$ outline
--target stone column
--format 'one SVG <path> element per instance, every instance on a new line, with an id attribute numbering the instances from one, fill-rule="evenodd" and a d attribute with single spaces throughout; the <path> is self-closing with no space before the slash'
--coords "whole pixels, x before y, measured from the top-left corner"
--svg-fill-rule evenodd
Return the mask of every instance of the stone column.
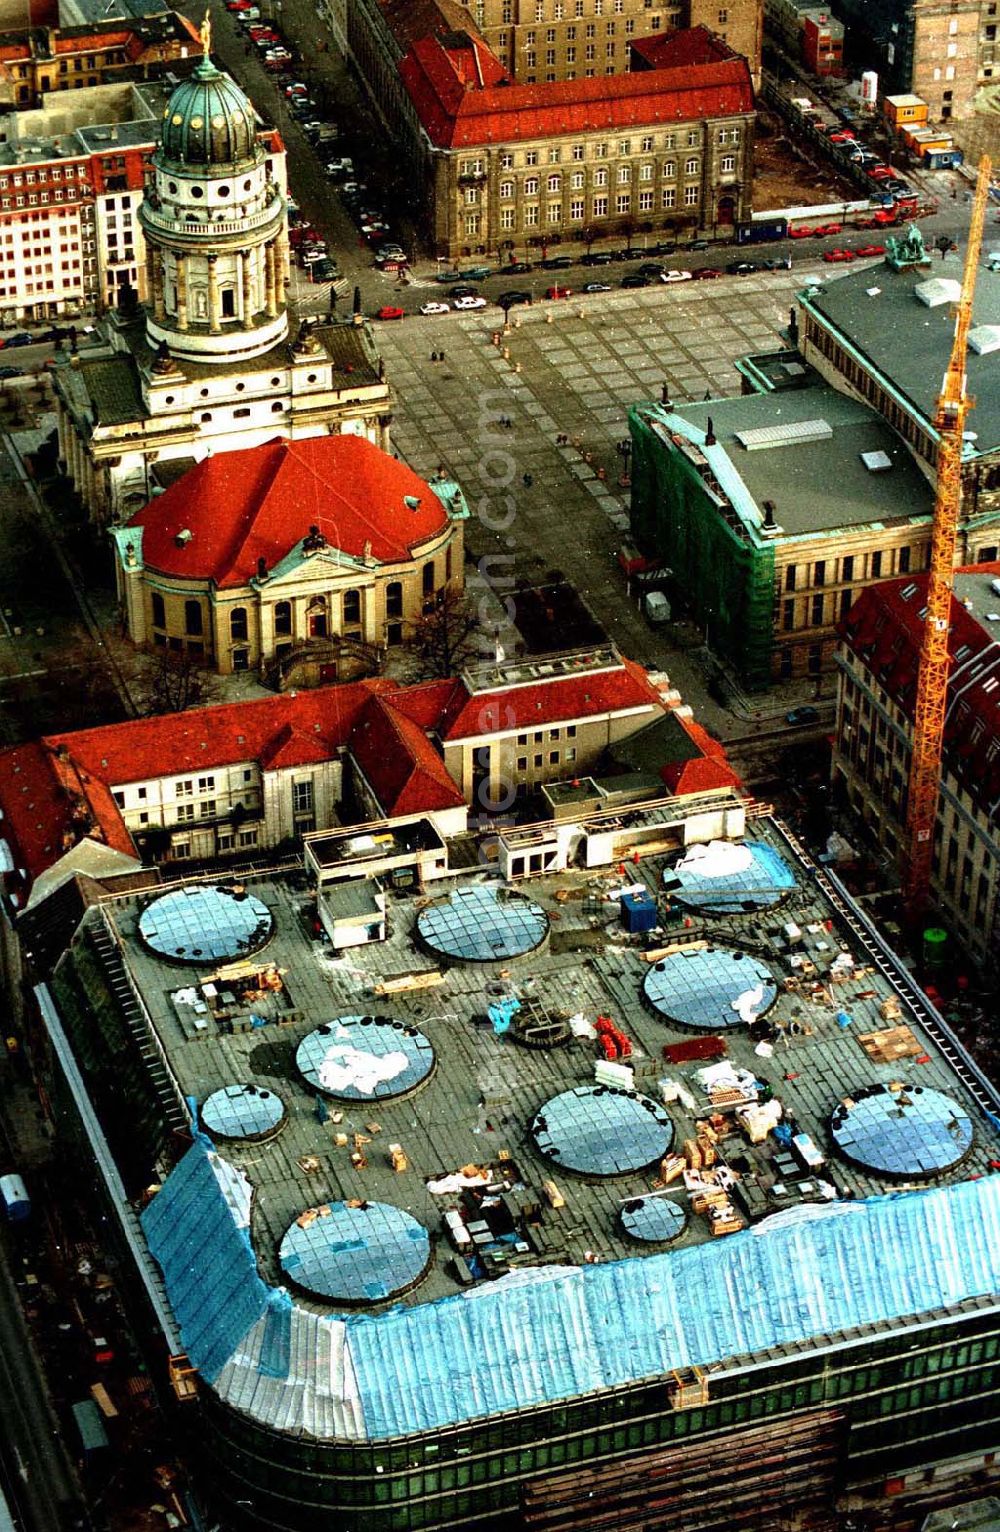
<path id="1" fill-rule="evenodd" d="M 221 328 L 220 321 L 220 301 L 217 266 L 217 257 L 211 254 L 208 258 L 208 294 L 209 328 L 211 333 L 219 333 Z"/>
<path id="2" fill-rule="evenodd" d="M 238 253 L 238 268 L 242 298 L 242 319 L 244 325 L 248 325 L 252 319 L 253 315 L 251 272 L 251 262 L 248 252 L 243 251 Z"/>
<path id="3" fill-rule="evenodd" d="M 176 254 L 175 260 L 176 300 L 177 321 L 178 329 L 185 332 L 188 327 L 187 262 L 187 257 L 181 254 Z"/>
<path id="4" fill-rule="evenodd" d="M 279 304 L 284 301 L 284 294 L 290 278 L 290 262 L 287 238 L 282 234 L 276 238 L 276 264 L 277 296 Z"/>
<path id="5" fill-rule="evenodd" d="M 147 286 L 149 296 L 153 304 L 154 318 L 158 321 L 164 320 L 165 315 L 163 268 L 162 259 L 158 251 L 151 245 L 147 245 Z"/>
<path id="6" fill-rule="evenodd" d="M 268 242 L 265 246 L 265 310 L 268 318 L 274 318 L 277 314 L 276 289 L 276 272 L 275 249 L 273 242 Z"/>

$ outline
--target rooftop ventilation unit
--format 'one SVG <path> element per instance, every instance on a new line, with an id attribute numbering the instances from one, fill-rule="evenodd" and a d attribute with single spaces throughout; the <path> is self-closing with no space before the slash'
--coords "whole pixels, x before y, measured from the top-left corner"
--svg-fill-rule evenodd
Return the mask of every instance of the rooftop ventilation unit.
<path id="1" fill-rule="evenodd" d="M 806 444 L 831 439 L 834 431 L 825 420 L 815 419 L 772 426 L 741 430 L 735 433 L 736 440 L 748 451 L 765 450 L 777 447 Z"/>
<path id="2" fill-rule="evenodd" d="M 914 288 L 914 292 L 919 301 L 930 308 L 957 303 L 961 295 L 961 283 L 955 279 L 934 277 L 919 283 Z"/>
<path id="3" fill-rule="evenodd" d="M 968 336 L 968 347 L 978 355 L 986 355 L 1000 349 L 1000 325 L 983 324 L 970 329 Z"/>
<path id="4" fill-rule="evenodd" d="M 891 470 L 893 466 L 892 460 L 888 454 L 881 450 L 860 453 L 861 460 L 867 470 L 871 473 L 882 473 Z"/>

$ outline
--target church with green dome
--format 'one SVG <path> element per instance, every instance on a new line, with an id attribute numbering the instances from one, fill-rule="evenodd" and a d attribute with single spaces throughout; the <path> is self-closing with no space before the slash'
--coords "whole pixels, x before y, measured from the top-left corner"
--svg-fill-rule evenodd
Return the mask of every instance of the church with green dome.
<path id="1" fill-rule="evenodd" d="M 288 303 L 290 273 L 284 147 L 277 131 L 262 122 L 247 94 L 210 58 L 210 34 L 205 22 L 203 56 L 168 99 L 139 216 L 146 247 L 144 303 L 135 294 L 102 324 L 103 347 L 58 368 L 54 374 L 61 458 L 93 520 L 105 525 L 125 521 L 195 463 L 212 453 L 256 447 L 275 438 L 351 433 L 387 449 L 391 398 L 369 328 L 362 323 L 305 320 L 290 326 Z"/>

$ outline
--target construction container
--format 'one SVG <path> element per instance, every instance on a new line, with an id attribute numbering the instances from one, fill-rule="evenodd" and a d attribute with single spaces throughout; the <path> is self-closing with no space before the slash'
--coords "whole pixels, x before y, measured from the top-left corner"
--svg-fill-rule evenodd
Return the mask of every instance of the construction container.
<path id="1" fill-rule="evenodd" d="M 890 96 L 885 96 L 883 103 L 883 113 L 890 127 L 897 130 L 903 126 L 927 123 L 928 105 L 922 98 L 911 93 Z"/>
<path id="2" fill-rule="evenodd" d="M 621 911 L 621 923 L 628 932 L 635 933 L 652 930 L 658 923 L 657 901 L 647 892 L 623 895 L 620 901 Z"/>

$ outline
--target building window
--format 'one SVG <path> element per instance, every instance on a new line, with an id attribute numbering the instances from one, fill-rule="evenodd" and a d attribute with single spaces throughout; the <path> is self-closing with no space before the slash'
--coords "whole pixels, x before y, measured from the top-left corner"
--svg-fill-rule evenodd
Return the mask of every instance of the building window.
<path id="1" fill-rule="evenodd" d="M 620 165 L 618 171 L 618 183 L 624 185 L 629 183 L 631 179 L 631 167 L 628 165 Z"/>
<path id="2" fill-rule="evenodd" d="M 477 213 L 467 215 L 465 219 L 465 230 L 466 234 L 471 236 L 478 235 L 480 227 L 480 215 Z"/>
<path id="3" fill-rule="evenodd" d="M 561 202 L 549 202 L 547 209 L 547 220 L 550 225 L 559 225 L 562 221 L 562 206 Z"/>
<path id="4" fill-rule="evenodd" d="M 547 177 L 547 189 L 549 193 L 556 193 L 560 191 L 561 187 L 561 178 L 559 174 L 554 174 Z"/>
<path id="5" fill-rule="evenodd" d="M 909 546 L 899 548 L 897 569 L 899 573 L 906 573 L 910 571 L 911 555 L 911 550 Z"/>
<path id="6" fill-rule="evenodd" d="M 203 617 L 201 603 L 196 600 L 186 600 L 185 605 L 185 631 L 188 635 L 199 636 L 203 633 Z"/>
<path id="7" fill-rule="evenodd" d="M 248 639 L 248 616 L 247 609 L 241 606 L 233 608 L 230 613 L 230 639 L 244 641 Z"/>
<path id="8" fill-rule="evenodd" d="M 873 579 L 880 578 L 882 573 L 882 550 L 877 550 L 872 553 L 870 563 L 870 574 Z"/>
<path id="9" fill-rule="evenodd" d="M 699 174 L 699 162 L 697 158 L 692 157 L 687 159 L 685 163 L 685 174 L 690 176 Z"/>
<path id="10" fill-rule="evenodd" d="M 529 150 L 525 152 L 525 165 L 530 167 L 538 165 L 538 155 L 536 150 Z"/>
<path id="11" fill-rule="evenodd" d="M 824 597 L 822 593 L 813 594 L 811 606 L 811 620 L 813 626 L 822 626 L 824 619 Z"/>
<path id="12" fill-rule="evenodd" d="M 273 616 L 274 635 L 292 635 L 292 604 L 288 601 L 282 601 L 275 604 Z"/>
<path id="13" fill-rule="evenodd" d="M 516 209 L 512 207 L 505 207 L 500 210 L 500 227 L 505 230 L 509 230 L 515 228 L 516 224 Z"/>
<path id="14" fill-rule="evenodd" d="M 246 672 L 249 668 L 249 651 L 245 649 L 234 649 L 232 653 L 233 672 Z"/>
<path id="15" fill-rule="evenodd" d="M 181 804 L 177 806 L 177 823 L 187 823 L 193 821 L 195 816 L 194 804 Z"/>
<path id="16" fill-rule="evenodd" d="M 606 196 L 595 196 L 593 199 L 593 215 L 595 218 L 607 216 L 608 208 L 608 200 Z"/>
<path id="17" fill-rule="evenodd" d="M 161 628 L 165 628 L 166 624 L 165 619 L 165 605 L 164 600 L 161 594 L 154 591 L 151 598 L 152 606 L 152 623 L 154 627 Z"/>
<path id="18" fill-rule="evenodd" d="M 524 183 L 524 194 L 530 196 L 537 195 L 539 190 L 539 177 L 527 177 Z"/>
<path id="19" fill-rule="evenodd" d="M 524 207 L 523 214 L 523 220 L 526 227 L 538 225 L 539 219 L 539 208 L 537 204 L 533 204 Z"/>
<path id="20" fill-rule="evenodd" d="M 793 631 L 795 623 L 795 602 L 792 598 L 783 602 L 783 627 L 784 631 Z"/>
<path id="21" fill-rule="evenodd" d="M 654 202 L 654 195 L 652 191 L 641 191 L 638 196 L 638 208 L 640 212 L 648 212 L 653 210 Z"/>
<path id="22" fill-rule="evenodd" d="M 585 205 L 583 199 L 573 199 L 570 204 L 570 221 L 575 222 L 582 222 L 584 218 Z"/>
<path id="23" fill-rule="evenodd" d="M 736 164 L 735 157 L 731 155 L 726 155 L 721 158 L 720 163 L 720 169 L 721 173 L 731 173 L 735 171 Z"/>
<path id="24" fill-rule="evenodd" d="M 585 158 L 584 146 L 581 144 L 577 144 L 572 147 L 572 159 L 575 161 L 581 161 Z"/>
<path id="25" fill-rule="evenodd" d="M 361 621 L 361 592 L 355 589 L 345 591 L 343 599 L 343 619 L 345 625 L 358 626 Z"/>
<path id="26" fill-rule="evenodd" d="M 673 178 L 676 174 L 676 162 L 672 160 L 667 160 L 662 163 L 661 173 L 664 178 Z"/>
<path id="27" fill-rule="evenodd" d="M 499 195 L 501 199 L 513 199 L 515 192 L 514 182 L 509 180 L 501 182 L 499 188 Z"/>
<path id="28" fill-rule="evenodd" d="M 314 807 L 314 788 L 312 779 L 308 779 L 292 783 L 292 800 L 293 812 L 296 816 L 304 814 L 312 814 Z"/>
<path id="29" fill-rule="evenodd" d="M 676 195 L 674 188 L 669 187 L 662 190 L 662 205 L 664 209 L 670 209 L 674 208 Z"/>
<path id="30" fill-rule="evenodd" d="M 620 216 L 629 213 L 631 206 L 631 198 L 629 193 L 622 193 L 617 196 L 616 201 L 616 211 Z"/>
<path id="31" fill-rule="evenodd" d="M 698 204 L 699 200 L 699 190 L 697 186 L 689 186 L 685 188 L 684 199 L 685 206 L 693 206 Z"/>

